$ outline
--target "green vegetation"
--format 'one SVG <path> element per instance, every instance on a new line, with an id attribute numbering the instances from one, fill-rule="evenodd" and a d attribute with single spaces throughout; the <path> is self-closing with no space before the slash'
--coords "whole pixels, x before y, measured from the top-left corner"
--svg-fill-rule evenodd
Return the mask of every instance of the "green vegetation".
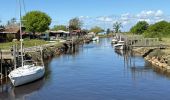
<path id="1" fill-rule="evenodd" d="M 154 24 L 149 26 L 149 27 L 146 31 L 145 33 L 144 31 L 144 36 L 147 37 L 156 38 L 154 37 L 159 37 L 161 40 L 161 37 L 169 37 L 170 35 L 170 23 L 169 23 L 165 21 L 162 21 L 158 22 Z"/>
<path id="2" fill-rule="evenodd" d="M 49 43 L 43 40 L 31 39 L 33 40 L 25 40 L 23 43 L 25 48 L 26 47 L 30 47 L 38 45 L 48 44 L 46 43 Z M 0 43 L 0 48 L 3 49 L 8 49 L 8 50 L 16 43 L 19 45 L 20 43 L 18 40 L 17 42 L 10 42 L 4 43 Z"/>
<path id="3" fill-rule="evenodd" d="M 69 29 L 70 31 L 75 30 L 81 29 L 81 27 L 83 24 L 83 22 L 78 18 L 74 18 L 70 20 L 69 23 Z"/>
<path id="4" fill-rule="evenodd" d="M 16 20 L 16 18 L 11 18 L 13 19 L 8 20 L 6 25 L 7 27 L 16 26 L 18 24 Z"/>
<path id="5" fill-rule="evenodd" d="M 67 31 L 67 26 L 63 25 L 56 25 L 51 29 L 56 31 L 60 30 Z"/>
<path id="6" fill-rule="evenodd" d="M 97 26 L 93 27 L 90 29 L 90 32 L 93 32 L 97 34 L 104 31 L 101 27 Z"/>
<path id="7" fill-rule="evenodd" d="M 161 21 L 154 24 L 150 25 L 146 22 L 145 21 L 141 21 L 136 24 L 136 25 L 132 27 L 130 31 L 135 34 L 140 34 L 144 36 L 144 37 L 155 38 L 159 38 L 159 40 L 161 40 L 163 36 L 164 37 L 170 37 L 170 23 L 165 21 Z"/>
<path id="8" fill-rule="evenodd" d="M 158 49 L 156 50 L 155 50 L 148 55 L 151 57 L 156 57 L 160 59 L 164 54 L 165 56 L 165 52 L 164 52 L 159 49 Z"/>
<path id="9" fill-rule="evenodd" d="M 120 22 L 116 22 L 114 23 L 113 24 L 113 28 L 115 32 L 116 33 L 117 33 L 121 32 L 120 27 L 121 29 L 122 25 Z"/>
<path id="10" fill-rule="evenodd" d="M 148 29 L 149 25 L 146 21 L 139 21 L 136 25 L 131 28 L 130 31 L 131 33 L 141 35 L 142 34 Z"/>
<path id="11" fill-rule="evenodd" d="M 38 11 L 30 11 L 32 12 L 28 12 L 25 16 L 23 16 L 22 20 L 23 18 L 23 24 L 26 28 L 26 31 L 31 32 L 35 35 L 36 32 L 44 32 L 49 29 L 49 25 L 51 24 L 51 19 L 46 13 Z"/>

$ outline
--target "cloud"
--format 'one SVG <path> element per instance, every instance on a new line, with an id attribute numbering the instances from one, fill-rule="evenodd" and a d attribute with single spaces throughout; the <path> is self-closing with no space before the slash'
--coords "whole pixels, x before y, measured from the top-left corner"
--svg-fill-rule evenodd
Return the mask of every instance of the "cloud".
<path id="1" fill-rule="evenodd" d="M 155 16 L 160 17 L 158 16 L 163 16 L 164 13 L 162 12 L 164 11 L 158 10 L 157 11 L 155 14 Z"/>
<path id="2" fill-rule="evenodd" d="M 96 19 L 97 21 L 108 22 L 112 22 L 114 20 L 110 17 L 106 16 L 100 16 L 102 17 L 97 17 Z"/>
<path id="3" fill-rule="evenodd" d="M 146 21 L 151 24 L 159 21 L 166 20 L 165 15 L 164 17 L 164 12 L 162 10 L 158 10 L 154 11 L 148 10 L 150 11 L 143 11 L 140 13 L 136 15 L 138 21 Z"/>
<path id="4" fill-rule="evenodd" d="M 79 19 L 89 19 L 91 17 L 87 16 L 80 16 Z"/>
<path id="5" fill-rule="evenodd" d="M 145 10 L 143 11 L 142 11 L 138 13 L 134 14 L 130 13 L 124 13 L 120 15 L 116 15 L 100 16 L 96 17 L 82 16 L 78 17 L 82 19 L 83 19 L 84 23 L 87 23 L 85 24 L 91 26 L 89 27 L 96 26 L 100 26 L 106 28 L 104 29 L 108 28 L 112 28 L 113 24 L 113 23 L 117 22 L 121 22 L 123 26 L 124 31 L 125 30 L 130 30 L 128 29 L 139 21 L 146 21 L 150 24 L 152 24 L 163 20 L 170 21 L 170 16 L 166 16 L 164 12 L 161 10 Z"/>

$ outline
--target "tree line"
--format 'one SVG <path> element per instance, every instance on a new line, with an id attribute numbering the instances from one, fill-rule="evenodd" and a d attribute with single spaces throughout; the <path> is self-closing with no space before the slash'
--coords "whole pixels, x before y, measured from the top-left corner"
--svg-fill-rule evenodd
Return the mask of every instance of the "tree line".
<path id="1" fill-rule="evenodd" d="M 34 36 L 36 32 L 40 33 L 45 32 L 45 31 L 51 29 L 49 30 L 56 30 L 54 31 L 61 30 L 68 31 L 77 30 L 81 30 L 82 25 L 83 27 L 83 22 L 78 18 L 77 17 L 70 19 L 69 24 L 68 26 L 64 25 L 56 25 L 50 29 L 50 28 L 49 27 L 52 21 L 51 17 L 47 14 L 43 12 L 39 11 L 31 11 L 27 13 L 22 17 L 21 22 L 22 20 L 22 26 L 23 26 L 27 29 L 24 31 L 31 33 L 33 33 Z M 95 26 L 88 30 L 84 30 L 88 32 L 93 32 L 98 33 L 106 31 L 107 33 L 111 32 L 110 29 L 107 29 L 107 31 L 103 29 L 104 28 L 97 26 Z M 9 20 L 5 26 L 6 27 L 10 26 L 19 25 L 19 23 L 17 23 L 17 19 L 15 18 L 11 18 L 13 19 Z M 120 30 L 121 26 L 122 28 L 121 23 L 117 22 L 113 24 L 113 29 L 116 33 L 120 32 Z M 1 25 L 0 27 L 5 27 Z"/>
<path id="2" fill-rule="evenodd" d="M 145 21 L 140 21 L 130 29 L 130 32 L 134 34 L 142 35 L 146 37 L 153 38 L 159 38 L 161 39 L 163 37 L 170 37 L 170 23 L 166 21 L 160 21 L 154 24 L 150 24 L 150 25 Z"/>
<path id="3" fill-rule="evenodd" d="M 32 32 L 34 35 L 36 32 L 40 33 L 45 32 L 45 31 L 50 29 L 49 27 L 52 21 L 51 17 L 47 14 L 43 12 L 39 11 L 31 11 L 27 13 L 22 17 L 22 23 L 24 27 L 25 27 L 27 32 Z M 130 32 L 134 34 L 143 35 L 146 37 L 154 38 L 155 37 L 165 37 L 170 36 L 170 23 L 166 21 L 161 21 L 154 24 L 149 24 L 145 21 L 139 21 L 138 23 L 133 26 L 130 30 Z M 78 18 L 76 17 L 71 19 L 70 18 L 69 24 L 68 26 L 64 25 L 56 25 L 50 30 L 61 30 L 68 31 L 77 30 L 81 30 L 82 25 L 83 27 L 83 22 Z M 85 31 L 89 32 L 93 32 L 98 33 L 106 31 L 107 33 L 111 32 L 111 29 L 104 30 L 104 29 L 98 26 L 95 26 L 90 29 Z M 117 33 L 121 32 L 122 24 L 119 22 L 114 22 L 112 28 L 115 33 Z M 7 22 L 7 26 L 14 25 L 18 25 L 16 18 L 13 18 Z M 1 25 L 0 27 L 2 28 L 5 27 Z"/>

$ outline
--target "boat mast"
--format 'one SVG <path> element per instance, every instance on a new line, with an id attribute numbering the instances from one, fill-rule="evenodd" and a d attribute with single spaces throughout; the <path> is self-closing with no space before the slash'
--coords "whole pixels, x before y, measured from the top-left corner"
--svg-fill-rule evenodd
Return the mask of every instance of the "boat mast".
<path id="1" fill-rule="evenodd" d="M 20 67 L 23 67 L 23 45 L 22 32 L 22 28 L 21 15 L 21 0 L 19 0 L 19 18 L 20 22 L 19 20 L 20 26 L 20 38 L 21 46 L 20 44 L 21 50 L 21 64 L 22 66 Z"/>

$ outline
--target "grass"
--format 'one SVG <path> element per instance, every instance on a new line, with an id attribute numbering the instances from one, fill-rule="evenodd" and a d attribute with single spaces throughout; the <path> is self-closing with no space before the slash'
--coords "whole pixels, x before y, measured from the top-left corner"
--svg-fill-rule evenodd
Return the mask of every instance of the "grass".
<path id="1" fill-rule="evenodd" d="M 30 40 L 24 40 L 23 44 L 25 48 L 26 47 L 30 47 L 38 45 L 48 44 L 46 43 L 49 43 L 43 40 L 32 39 Z M 18 41 L 16 42 L 10 42 L 4 43 L 0 43 L 0 47 L 1 49 L 10 50 L 12 46 L 16 44 L 20 45 L 20 42 Z"/>
<path id="2" fill-rule="evenodd" d="M 162 43 L 164 45 L 169 45 L 170 47 L 170 38 L 162 38 L 161 44 Z"/>

